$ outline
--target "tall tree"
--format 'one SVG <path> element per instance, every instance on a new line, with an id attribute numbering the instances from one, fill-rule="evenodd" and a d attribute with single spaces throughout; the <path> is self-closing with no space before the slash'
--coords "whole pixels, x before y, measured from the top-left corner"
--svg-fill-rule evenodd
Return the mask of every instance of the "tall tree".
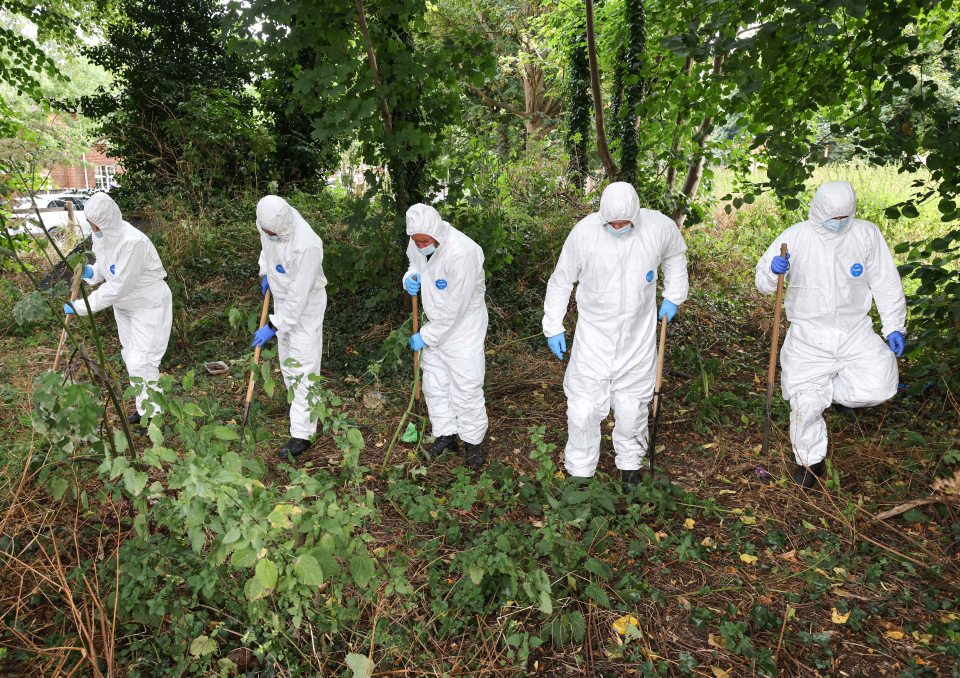
<path id="1" fill-rule="evenodd" d="M 582 190 L 589 170 L 587 149 L 590 130 L 590 75 L 587 51 L 585 17 L 579 16 L 575 22 L 573 34 L 568 50 L 568 76 L 567 89 L 569 102 L 567 110 L 567 126 L 564 137 L 565 143 L 569 158 L 569 175 L 572 182 Z"/>
<path id="2" fill-rule="evenodd" d="M 373 172 L 377 187 L 391 200 L 398 215 L 402 215 L 411 203 L 423 200 L 437 183 L 431 171 L 437 142 L 446 125 L 459 119 L 460 104 L 457 81 L 473 72 L 480 57 L 470 52 L 469 45 L 439 44 L 429 32 L 427 1 L 381 0 L 359 4 L 322 0 L 300 0 L 284 3 L 256 0 L 248 7 L 238 5 L 249 25 L 259 27 L 259 47 L 270 59 L 308 49 L 315 55 L 311 62 L 299 68 L 293 78 L 293 94 L 304 114 L 311 118 L 315 142 L 338 149 L 355 140 L 366 164 L 387 169 L 387 173 Z M 364 19 L 361 25 L 359 10 L 362 6 Z"/>
<path id="3" fill-rule="evenodd" d="M 243 92 L 249 80 L 248 68 L 240 56 L 228 51 L 222 26 L 227 17 L 225 8 L 216 0 L 131 0 L 122 5 L 122 14 L 108 24 L 104 41 L 87 49 L 89 58 L 115 75 L 115 87 L 85 101 L 85 111 L 103 119 L 103 132 L 125 169 L 124 184 L 158 188 L 177 186 L 199 197 L 204 187 L 252 178 L 256 173 L 256 159 L 266 151 L 264 138 L 254 122 L 252 99 Z"/>
<path id="4" fill-rule="evenodd" d="M 625 0 L 626 43 L 623 50 L 624 57 L 621 64 L 624 103 L 621 110 L 616 112 L 614 116 L 619 126 L 621 180 L 635 185 L 637 179 L 638 159 L 638 110 L 646 89 L 644 77 L 644 64 L 647 38 L 645 13 L 642 0 Z"/>

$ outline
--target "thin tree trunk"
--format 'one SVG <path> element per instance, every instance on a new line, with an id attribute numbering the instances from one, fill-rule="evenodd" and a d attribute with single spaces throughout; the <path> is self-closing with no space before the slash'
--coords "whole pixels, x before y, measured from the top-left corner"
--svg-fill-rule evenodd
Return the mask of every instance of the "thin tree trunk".
<path id="1" fill-rule="evenodd" d="M 672 193 L 675 184 L 676 174 L 676 168 L 672 161 L 679 151 L 680 139 L 680 129 L 684 120 L 684 110 L 681 106 L 678 110 L 673 142 L 671 146 L 666 175 L 666 179 L 667 191 Z M 693 58 L 689 55 L 685 61 L 682 72 L 684 76 L 688 76 L 692 70 Z"/>
<path id="2" fill-rule="evenodd" d="M 672 215 L 673 220 L 682 227 L 688 213 L 682 208 L 691 202 L 696 196 L 702 176 L 705 160 L 704 150 L 708 136 L 713 124 L 711 115 L 707 114 L 700 125 L 696 137 L 696 151 L 689 164 L 687 174 L 680 192 L 684 199 L 684 205 L 677 206 Z M 715 56 L 712 77 L 718 76 L 721 72 L 724 59 L 723 55 Z"/>
<path id="3" fill-rule="evenodd" d="M 358 20 L 360 29 L 366 43 L 368 60 L 372 71 L 374 81 L 377 89 L 382 91 L 382 83 L 372 42 L 366 22 L 364 8 L 362 0 L 355 0 L 356 7 L 358 14 Z M 380 105 L 385 135 L 389 137 L 393 135 L 393 123 L 391 114 L 388 103 L 385 97 L 380 96 Z"/>
<path id="4" fill-rule="evenodd" d="M 603 114 L 603 104 L 597 56 L 594 26 L 594 17 L 593 0 L 586 0 L 586 20 L 587 42 L 591 84 L 593 94 L 598 153 L 604 167 L 607 178 L 611 181 L 615 179 L 618 173 L 618 169 L 610 153 L 605 136 Z"/>

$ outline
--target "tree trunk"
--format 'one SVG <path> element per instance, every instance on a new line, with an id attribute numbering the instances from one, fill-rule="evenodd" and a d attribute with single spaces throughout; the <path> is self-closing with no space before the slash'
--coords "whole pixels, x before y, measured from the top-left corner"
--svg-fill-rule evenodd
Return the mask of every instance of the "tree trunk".
<path id="1" fill-rule="evenodd" d="M 646 83 L 642 80 L 644 63 L 646 55 L 646 31 L 645 14 L 642 0 L 627 0 L 625 4 L 627 28 L 627 41 L 623 54 L 622 65 L 631 83 L 625 88 L 624 99 L 624 109 L 618 122 L 620 130 L 620 167 L 621 179 L 636 186 L 639 155 L 639 144 L 637 124 L 639 107 L 646 93 Z"/>
<path id="2" fill-rule="evenodd" d="M 368 60 L 376 87 L 382 90 L 382 83 L 373 46 L 366 21 L 363 3 L 362 0 L 355 0 L 356 7 L 358 14 L 358 22 L 366 45 Z M 393 123 L 389 105 L 385 97 L 380 97 L 380 105 L 385 135 L 389 137 L 393 135 Z"/>
<path id="3" fill-rule="evenodd" d="M 706 158 L 704 152 L 707 138 L 712 128 L 712 116 L 706 113 L 695 137 L 696 143 L 696 150 L 688 166 L 687 174 L 680 192 L 684 199 L 683 204 L 678 206 L 671 216 L 678 226 L 682 227 L 687 215 L 685 208 L 696 196 L 700 183 Z M 714 64 L 711 75 L 716 78 L 721 72 L 724 59 L 724 55 L 719 55 L 714 58 Z"/>
<path id="4" fill-rule="evenodd" d="M 582 191 L 585 187 L 588 170 L 587 150 L 590 116 L 589 71 L 585 29 L 582 23 L 570 45 L 568 71 L 569 75 L 568 88 L 567 128 L 564 140 L 569 157 L 568 177 Z"/>
<path id="5" fill-rule="evenodd" d="M 602 93 L 601 88 L 595 38 L 593 0 L 586 0 L 586 19 L 587 47 L 594 104 L 596 133 L 597 137 L 597 150 L 609 181 L 614 181 L 618 173 L 617 167 L 613 160 L 608 148 L 604 129 Z"/>
<path id="6" fill-rule="evenodd" d="M 673 142 L 672 142 L 666 175 L 666 179 L 667 191 L 672 193 L 675 184 L 676 174 L 676 168 L 673 163 L 673 159 L 677 154 L 679 150 L 680 140 L 680 130 L 684 120 L 684 111 L 682 107 L 678 109 Z M 689 75 L 692 69 L 693 61 L 692 57 L 688 56 L 685 61 L 682 72 L 685 76 Z"/>

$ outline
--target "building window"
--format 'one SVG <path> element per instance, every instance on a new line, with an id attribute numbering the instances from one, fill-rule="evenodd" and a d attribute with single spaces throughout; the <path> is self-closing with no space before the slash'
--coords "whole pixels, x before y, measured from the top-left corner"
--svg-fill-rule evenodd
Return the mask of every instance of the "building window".
<path id="1" fill-rule="evenodd" d="M 110 165 L 108 166 L 97 166 L 95 169 L 95 179 L 97 189 L 108 191 L 112 186 L 114 177 L 116 176 L 116 165 Z"/>

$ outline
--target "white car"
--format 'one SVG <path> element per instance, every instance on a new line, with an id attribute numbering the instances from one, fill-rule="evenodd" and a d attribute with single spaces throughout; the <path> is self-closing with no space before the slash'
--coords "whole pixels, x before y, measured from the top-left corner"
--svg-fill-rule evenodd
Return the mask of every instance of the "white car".
<path id="1" fill-rule="evenodd" d="M 36 214 L 15 214 L 10 221 L 7 229 L 11 236 L 26 234 L 42 237 L 45 235 Z M 66 211 L 43 213 L 39 216 L 43 219 L 43 226 L 52 234 L 58 234 L 68 228 L 68 216 Z M 82 211 L 75 211 L 74 219 L 83 236 L 89 236 L 92 231 Z"/>

